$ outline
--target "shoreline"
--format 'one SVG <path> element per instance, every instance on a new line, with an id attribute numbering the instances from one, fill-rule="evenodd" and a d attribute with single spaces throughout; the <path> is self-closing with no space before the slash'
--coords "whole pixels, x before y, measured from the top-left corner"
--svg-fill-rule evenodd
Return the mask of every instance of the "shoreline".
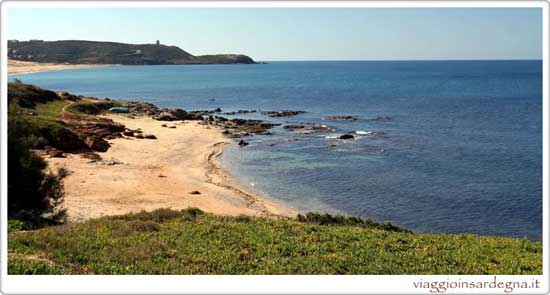
<path id="1" fill-rule="evenodd" d="M 50 63 L 46 63 L 23 61 L 8 59 L 8 75 L 15 75 L 36 73 L 50 71 L 55 71 L 73 69 L 89 68 L 100 67 L 119 66 L 114 64 L 68 64 Z"/>
<path id="2" fill-rule="evenodd" d="M 228 168 L 222 164 L 220 159 L 226 146 L 231 144 L 219 128 L 201 125 L 194 121 L 172 122 L 168 124 L 177 128 L 162 127 L 166 122 L 157 121 L 147 116 L 130 119 L 122 115 L 109 115 L 105 116 L 132 129 L 142 128 L 144 133 L 154 134 L 158 139 L 139 139 L 119 138 L 110 140 L 111 148 L 106 152 L 100 153 L 103 160 L 95 162 L 75 154 L 67 154 L 66 158 L 46 158 L 50 168 L 66 168 L 70 174 L 64 179 L 65 187 L 65 200 L 63 208 L 67 210 L 69 222 L 79 222 L 98 217 L 165 208 L 180 209 L 195 207 L 214 214 L 235 216 L 240 215 L 271 217 L 294 217 L 298 212 L 269 199 L 250 192 L 235 181 Z"/>

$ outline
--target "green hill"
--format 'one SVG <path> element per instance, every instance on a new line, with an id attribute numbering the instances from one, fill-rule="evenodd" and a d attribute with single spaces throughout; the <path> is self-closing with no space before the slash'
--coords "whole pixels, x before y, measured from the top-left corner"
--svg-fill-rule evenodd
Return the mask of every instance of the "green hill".
<path id="1" fill-rule="evenodd" d="M 195 56 L 175 46 L 168 46 L 160 44 L 128 44 L 112 42 L 83 41 L 77 40 L 48 41 L 33 40 L 29 41 L 12 41 L 8 42 L 8 57 L 15 60 L 39 62 L 64 63 L 75 64 L 112 64 L 135 65 L 158 65 L 181 64 L 235 64 L 237 63 L 248 64 L 256 63 L 251 58 L 245 55 L 229 54 Z"/>
<path id="2" fill-rule="evenodd" d="M 155 211 L 96 219 L 82 223 L 50 227 L 32 231 L 13 231 L 13 225 L 9 237 L 8 273 L 13 274 L 471 274 L 542 274 L 542 243 L 521 239 L 463 234 L 419 234 L 370 222 L 312 214 L 293 219 L 279 219 L 217 216 L 194 209 L 179 211 L 161 209 Z"/>

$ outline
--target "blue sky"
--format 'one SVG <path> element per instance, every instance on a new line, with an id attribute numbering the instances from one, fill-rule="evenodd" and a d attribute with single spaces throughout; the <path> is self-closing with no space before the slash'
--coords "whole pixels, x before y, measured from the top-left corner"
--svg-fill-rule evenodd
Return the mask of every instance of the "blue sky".
<path id="1" fill-rule="evenodd" d="M 23 40 L 31 39 L 58 40 L 70 39 L 112 41 L 128 43 L 153 43 L 158 39 L 162 44 L 178 46 L 192 54 L 235 53 L 247 54 L 257 60 L 373 60 L 460 59 L 542 59 L 542 10 L 538 8 L 402 8 L 396 9 L 366 8 L 182 8 L 8 8 L 8 38 Z"/>

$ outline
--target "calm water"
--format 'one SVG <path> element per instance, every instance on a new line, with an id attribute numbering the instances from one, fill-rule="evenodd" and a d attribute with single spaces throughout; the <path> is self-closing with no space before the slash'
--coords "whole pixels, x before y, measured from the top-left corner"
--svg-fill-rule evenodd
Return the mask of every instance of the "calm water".
<path id="1" fill-rule="evenodd" d="M 246 148 L 230 147 L 224 157 L 240 180 L 296 209 L 347 213 L 381 221 L 387 221 L 421 232 L 466 232 L 526 237 L 540 241 L 542 229 L 542 63 L 537 61 L 419 61 L 415 62 L 276 62 L 264 65 L 137 66 L 85 69 L 12 76 L 43 87 L 99 97 L 126 99 L 138 98 L 148 100 L 162 107 L 182 107 L 186 109 L 209 109 L 220 107 L 225 111 L 241 109 L 277 110 L 282 109 L 305 110 L 307 114 L 274 120 L 278 122 L 315 122 L 335 127 L 335 132 L 301 135 L 278 127 L 272 136 L 254 136 Z M 332 139 L 336 135 L 354 131 L 377 132 L 348 142 Z M 330 115 L 355 115 L 360 119 L 353 122 L 333 122 L 322 119 Z M 393 120 L 385 121 L 369 120 L 381 116 L 389 116 Z"/>

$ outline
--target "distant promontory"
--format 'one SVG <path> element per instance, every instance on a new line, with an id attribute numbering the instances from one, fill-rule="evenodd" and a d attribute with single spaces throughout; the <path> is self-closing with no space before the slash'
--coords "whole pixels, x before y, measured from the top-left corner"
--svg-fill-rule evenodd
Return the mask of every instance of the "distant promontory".
<path id="1" fill-rule="evenodd" d="M 110 64 L 133 65 L 170 65 L 193 64 L 255 64 L 254 60 L 248 56 L 239 54 L 223 54 L 194 56 L 178 47 L 163 45 L 158 41 L 154 44 L 130 44 L 110 42 L 71 40 L 53 41 L 32 40 L 26 41 L 8 40 L 8 58 L 14 60 L 51 63 L 88 64 Z"/>

